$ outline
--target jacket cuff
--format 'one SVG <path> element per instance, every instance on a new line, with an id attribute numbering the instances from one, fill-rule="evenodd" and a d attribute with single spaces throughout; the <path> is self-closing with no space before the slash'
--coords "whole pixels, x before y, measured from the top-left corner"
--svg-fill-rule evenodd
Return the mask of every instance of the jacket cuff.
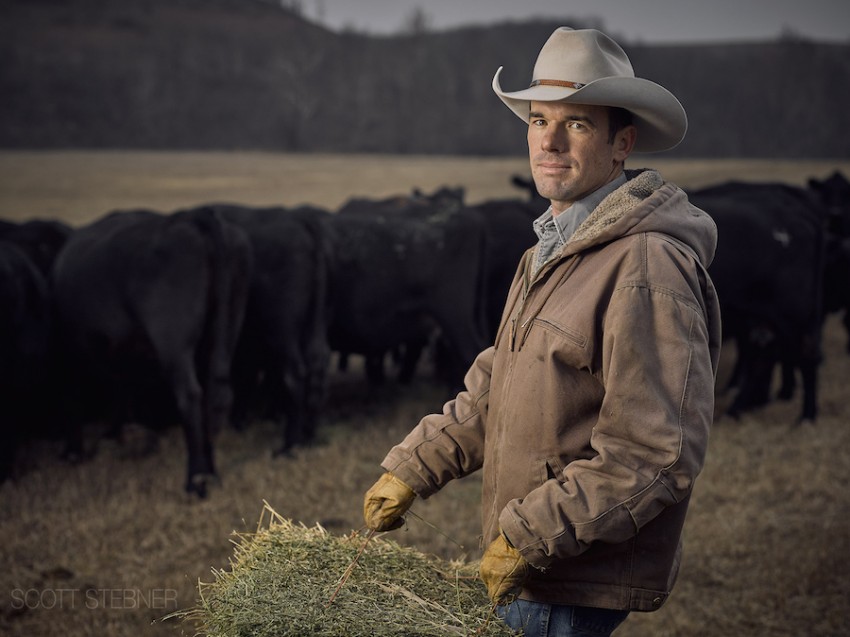
<path id="1" fill-rule="evenodd" d="M 380 465 L 386 471 L 391 473 L 397 478 L 410 487 L 416 495 L 422 499 L 426 499 L 437 491 L 407 464 L 394 459 L 392 450 Z"/>
<path id="2" fill-rule="evenodd" d="M 514 547 L 531 566 L 539 570 L 544 570 L 556 561 L 542 550 L 543 545 L 541 541 L 530 537 L 527 527 L 524 522 L 511 511 L 509 503 L 501 513 L 499 517 L 499 526 L 508 543 Z"/>

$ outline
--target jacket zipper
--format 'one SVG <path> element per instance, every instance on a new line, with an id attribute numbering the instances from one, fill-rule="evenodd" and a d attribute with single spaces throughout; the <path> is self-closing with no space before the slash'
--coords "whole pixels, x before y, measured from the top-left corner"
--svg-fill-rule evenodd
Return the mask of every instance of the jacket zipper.
<path id="1" fill-rule="evenodd" d="M 521 297 L 519 301 L 519 306 L 517 310 L 512 316 L 509 334 L 509 342 L 510 344 L 509 351 L 513 352 L 516 351 L 516 345 L 517 323 L 523 312 L 530 288 L 532 283 L 530 277 L 528 265 L 527 264 L 523 274 L 523 289 Z"/>
<path id="2" fill-rule="evenodd" d="M 534 281 L 530 280 L 527 268 L 524 275 L 524 286 L 518 309 L 513 315 L 511 319 L 510 332 L 510 346 L 509 351 L 513 352 L 517 351 L 517 336 L 521 332 L 522 336 L 519 346 L 521 348 L 525 341 L 529 331 L 529 325 L 537 315 L 542 308 L 548 298 L 560 284 L 560 282 L 556 284 L 548 296 L 539 303 L 538 308 L 535 312 L 519 325 L 519 331 L 517 325 L 525 310 L 527 299 Z M 566 264 L 564 271 L 560 278 L 562 282 L 574 269 L 578 261 L 575 255 L 571 255 L 550 264 L 544 265 L 538 273 L 544 269 L 555 268 L 554 263 L 561 265 L 568 261 L 572 261 L 572 263 Z"/>

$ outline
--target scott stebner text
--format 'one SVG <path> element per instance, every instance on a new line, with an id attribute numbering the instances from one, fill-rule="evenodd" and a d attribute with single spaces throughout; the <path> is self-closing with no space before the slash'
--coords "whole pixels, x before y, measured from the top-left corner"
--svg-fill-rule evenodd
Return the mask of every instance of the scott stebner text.
<path id="1" fill-rule="evenodd" d="M 70 609 L 84 607 L 92 611 L 99 608 L 132 610 L 145 609 L 161 609 L 177 608 L 177 589 L 155 588 L 145 590 L 133 588 L 100 588 L 78 589 L 70 588 L 24 589 L 18 588 L 11 591 L 11 605 L 13 609 Z"/>

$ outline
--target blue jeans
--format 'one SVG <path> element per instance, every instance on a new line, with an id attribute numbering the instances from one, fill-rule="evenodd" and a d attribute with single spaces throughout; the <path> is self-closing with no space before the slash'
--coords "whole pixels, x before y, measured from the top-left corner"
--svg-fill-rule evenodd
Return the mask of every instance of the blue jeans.
<path id="1" fill-rule="evenodd" d="M 517 600 L 506 606 L 501 606 L 496 609 L 497 615 L 513 630 L 523 630 L 523 637 L 608 637 L 628 617 L 629 611 L 623 611 L 576 606 L 546 604 L 522 600 Z"/>

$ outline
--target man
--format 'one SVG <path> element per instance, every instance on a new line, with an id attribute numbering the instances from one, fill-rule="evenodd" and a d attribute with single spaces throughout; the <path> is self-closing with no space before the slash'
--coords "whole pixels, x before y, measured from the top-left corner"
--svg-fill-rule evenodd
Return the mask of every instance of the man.
<path id="1" fill-rule="evenodd" d="M 624 162 L 632 151 L 650 152 L 668 149 L 682 141 L 687 125 L 683 106 L 665 88 L 635 76 L 625 52 L 600 31 L 557 28 L 538 54 L 530 89 L 504 93 L 495 73 L 493 91 L 526 123 L 531 169 L 537 189 L 552 205 L 534 224 L 541 240 L 524 255 L 510 290 L 494 346 L 480 353 L 465 377 L 466 388 L 438 414 L 427 416 L 383 461 L 384 474 L 365 496 L 364 515 L 370 529 L 396 529 L 416 496 L 427 498 L 449 482 L 483 468 L 482 512 L 484 552 L 479 572 L 505 623 L 530 635 L 608 635 L 633 611 L 656 611 L 669 596 L 680 564 L 680 539 L 690 494 L 703 464 L 714 407 L 714 386 L 720 343 L 720 317 L 714 289 L 705 270 L 714 255 L 717 230 L 708 215 L 690 205 L 684 192 L 652 170 L 624 171 Z"/>

